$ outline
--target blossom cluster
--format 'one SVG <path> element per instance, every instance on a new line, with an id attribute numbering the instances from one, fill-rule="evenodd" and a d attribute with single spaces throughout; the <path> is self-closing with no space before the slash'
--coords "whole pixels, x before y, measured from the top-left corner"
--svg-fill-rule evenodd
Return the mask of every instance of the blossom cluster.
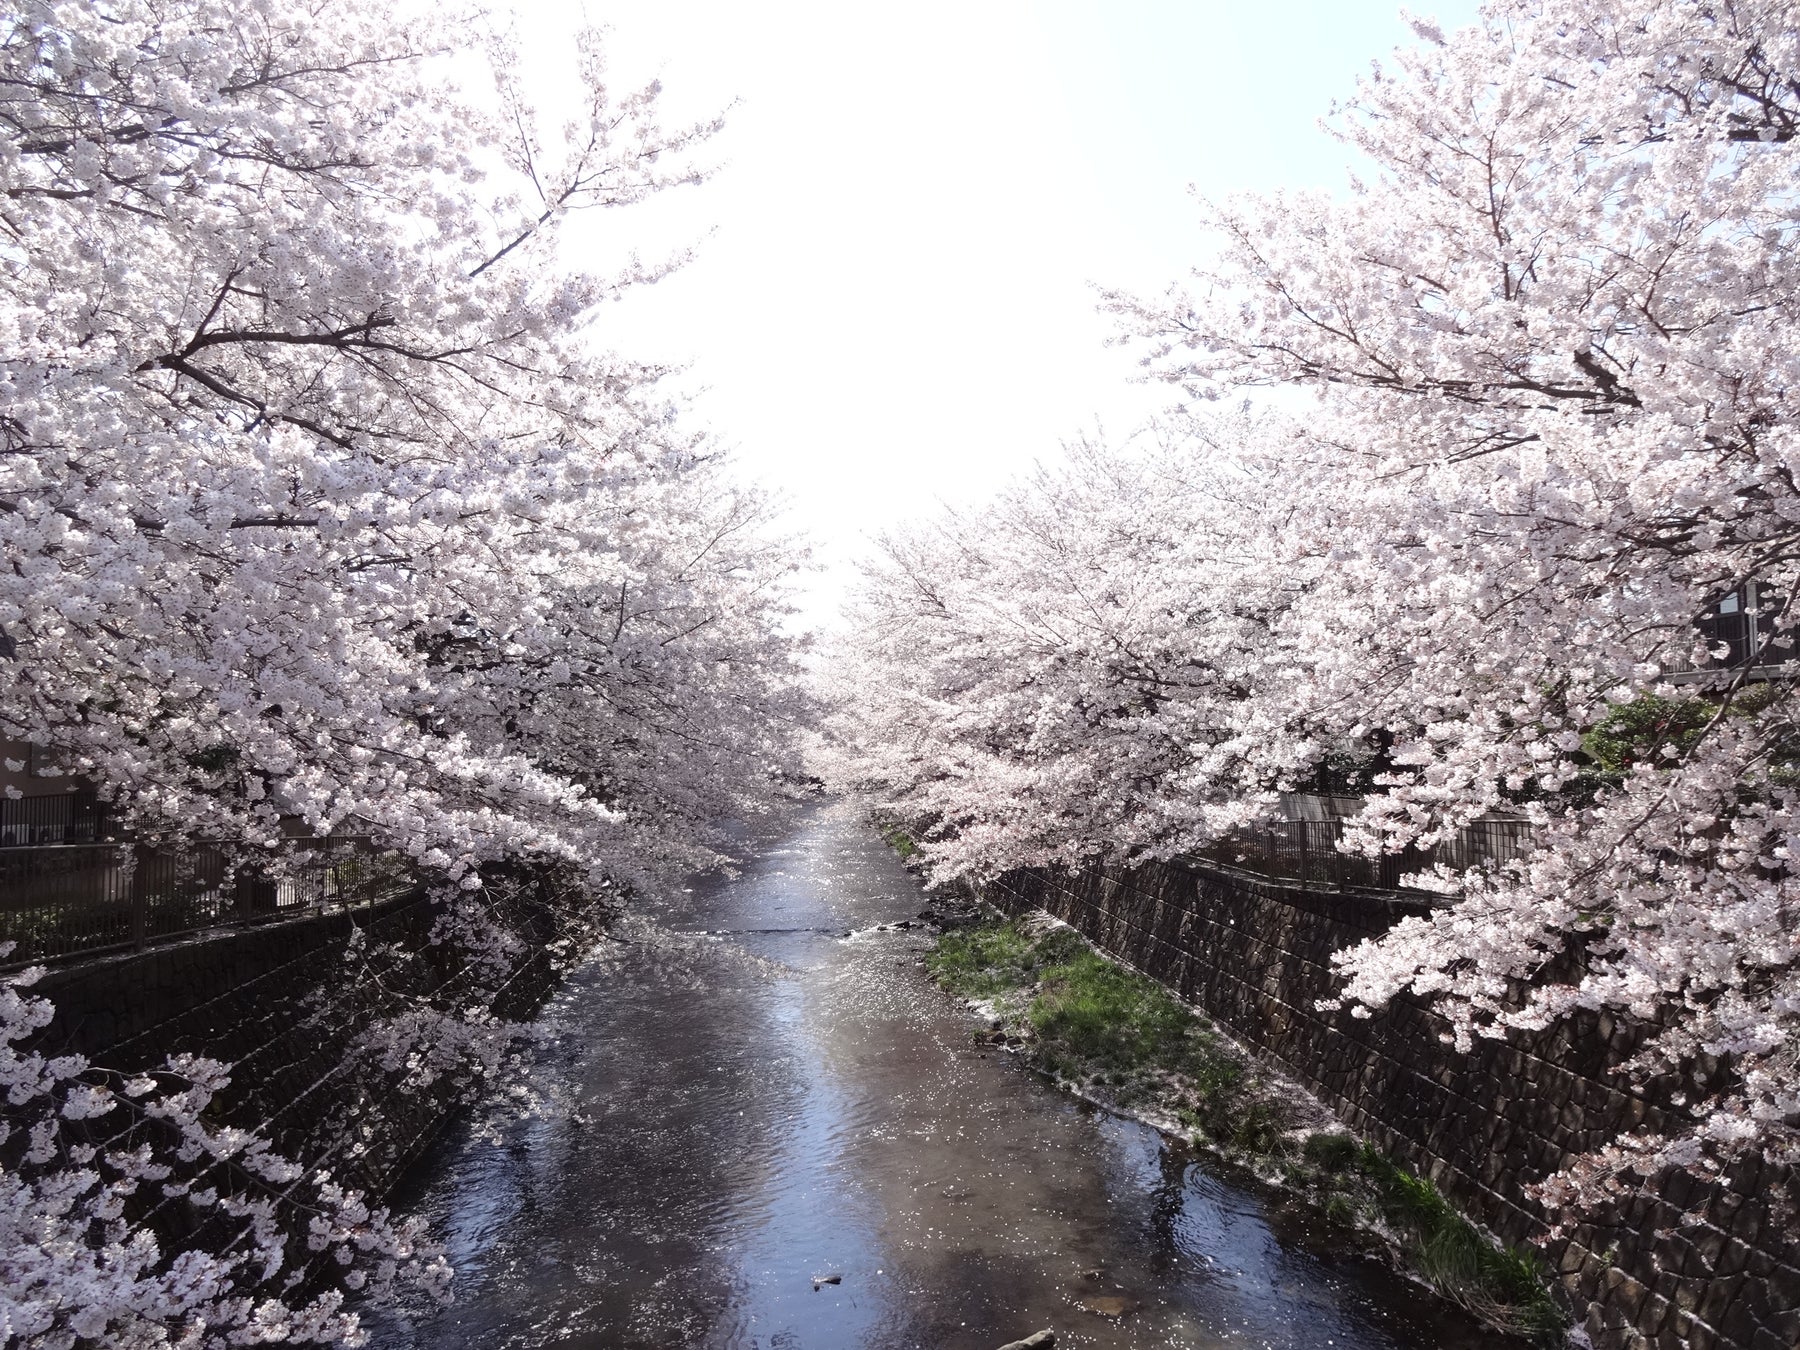
<path id="1" fill-rule="evenodd" d="M 278 1154 L 258 1134 L 209 1121 L 208 1108 L 230 1081 L 223 1065 L 200 1058 L 176 1058 L 164 1072 L 123 1077 L 101 1071 L 79 1055 L 46 1056 L 22 1047 L 51 1020 L 52 1006 L 27 992 L 41 970 L 0 983 L 0 1082 L 8 1103 L 0 1138 L 9 1165 L 0 1174 L 0 1242 L 7 1277 L 0 1284 L 0 1327 L 11 1344 L 48 1347 L 93 1343 L 124 1347 L 358 1343 L 358 1321 L 344 1306 L 346 1288 L 378 1297 L 398 1284 L 444 1288 L 450 1271 L 417 1220 L 399 1220 L 329 1178 Z M 187 1227 L 213 1231 L 173 1253 L 158 1238 L 158 1220 L 179 1208 Z M 337 1279 L 320 1289 L 309 1278 L 326 1261 Z"/>
<path id="2" fill-rule="evenodd" d="M 985 508 L 894 539 L 868 575 L 834 666 L 841 704 L 829 752 L 833 775 L 891 815 L 926 825 L 926 860 L 940 878 L 1038 864 L 1171 855 L 1208 844 L 1299 788 L 1353 784 L 1366 801 L 1345 846 L 1372 853 L 1428 846 L 1492 812 L 1532 819 L 1539 844 L 1525 862 L 1461 879 L 1458 897 L 1342 955 L 1345 1001 L 1366 1011 L 1405 991 L 1435 999 L 1463 1039 L 1544 1027 L 1583 1008 L 1627 1016 L 1647 1029 L 1634 1073 L 1713 1076 L 1670 1134 L 1621 1140 L 1544 1189 L 1562 1203 L 1629 1169 L 1712 1165 L 1746 1147 L 1792 1156 L 1800 1133 L 1800 748 L 1789 669 L 1800 584 L 1800 324 L 1800 29 L 1782 0 L 1490 0 L 1476 26 L 1450 36 L 1418 23 L 1419 44 L 1364 80 L 1335 125 L 1374 169 L 1347 197 L 1280 193 L 1205 208 L 1216 249 L 1189 282 L 1160 297 L 1108 296 L 1123 336 L 1185 401 L 1144 446 L 1084 451 Z M 1720 639 L 1720 609 L 1751 609 L 1736 645 Z M 1267 387 L 1262 415 L 1207 410 Z"/>

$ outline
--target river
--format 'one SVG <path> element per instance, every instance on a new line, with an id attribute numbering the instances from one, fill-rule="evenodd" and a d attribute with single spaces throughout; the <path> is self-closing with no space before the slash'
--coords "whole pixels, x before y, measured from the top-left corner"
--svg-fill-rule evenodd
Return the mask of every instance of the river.
<path id="1" fill-rule="evenodd" d="M 914 917 L 926 903 L 917 882 L 876 836 L 841 805 L 817 802 L 746 835 L 748 859 L 736 877 L 705 878 L 625 925 L 624 940 L 576 974 L 548 1010 L 540 1075 L 566 1097 L 561 1109 L 500 1127 L 497 1141 L 470 1127 L 446 1140 L 399 1199 L 431 1217 L 458 1271 L 456 1304 L 382 1317 L 372 1328 L 379 1350 L 563 1346 L 655 1350 L 985 1350 L 1049 1326 L 1063 1347 L 1267 1347 L 1271 1350 L 1496 1350 L 1511 1343 L 1487 1335 L 1365 1257 L 1331 1251 L 1259 1188 L 1230 1178 L 1140 1125 L 1096 1111 L 1058 1091 L 1011 1056 L 972 1044 L 972 1014 L 933 986 L 919 965 L 928 935 L 874 927 Z"/>

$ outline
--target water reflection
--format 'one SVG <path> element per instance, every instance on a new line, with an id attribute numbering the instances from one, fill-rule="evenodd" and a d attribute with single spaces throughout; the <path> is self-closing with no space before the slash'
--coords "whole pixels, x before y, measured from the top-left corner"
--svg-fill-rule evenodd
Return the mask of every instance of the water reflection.
<path id="1" fill-rule="evenodd" d="M 707 880 L 631 925 L 625 942 L 582 972 L 552 1006 L 545 1072 L 568 1092 L 574 1111 L 508 1127 L 499 1146 L 468 1135 L 443 1148 L 410 1197 L 446 1234 L 459 1275 L 456 1306 L 385 1319 L 373 1330 L 379 1347 L 729 1347 L 733 1350 L 984 1350 L 1051 1325 L 1063 1346 L 1393 1350 L 1480 1350 L 1505 1344 L 1440 1311 L 1370 1262 L 1277 1237 L 1263 1197 L 1222 1180 L 1145 1128 L 1095 1112 L 1057 1092 L 1009 1057 L 973 1046 L 967 1014 L 930 985 L 916 964 L 929 941 L 917 931 L 868 931 L 921 909 L 918 886 L 876 838 L 839 806 L 813 805 L 765 828 L 740 876 Z"/>

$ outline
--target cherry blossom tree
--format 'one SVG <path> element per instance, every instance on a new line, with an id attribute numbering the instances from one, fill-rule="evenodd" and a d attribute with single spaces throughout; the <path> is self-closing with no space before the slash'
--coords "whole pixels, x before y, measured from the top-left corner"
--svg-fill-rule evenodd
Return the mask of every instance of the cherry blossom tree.
<path id="1" fill-rule="evenodd" d="M 836 693 L 824 757 L 830 774 L 885 816 L 921 828 L 934 876 L 982 879 L 1004 868 L 1122 856 L 1169 856 L 1260 814 L 1262 802 L 1217 788 L 1236 773 L 1235 722 L 1275 644 L 1274 627 L 1299 592 L 1298 571 L 1263 569 L 1258 555 L 1292 523 L 1293 507 L 1280 491 L 1283 454 L 1297 439 L 1277 422 L 1231 419 L 1174 425 L 1123 451 L 1086 443 L 1072 447 L 1065 466 L 1041 470 L 981 509 L 954 513 L 884 541 L 881 558 L 866 574 L 827 668 Z"/>
<path id="2" fill-rule="evenodd" d="M 74 1345 L 79 1340 L 123 1347 L 264 1343 L 358 1343 L 358 1318 L 345 1308 L 345 1288 L 378 1297 L 400 1283 L 443 1290 L 450 1272 L 418 1220 L 399 1220 L 319 1172 L 282 1157 L 255 1134 L 209 1122 L 206 1109 L 229 1080 L 222 1064 L 193 1058 L 176 1059 L 165 1072 L 127 1076 L 101 1073 L 78 1056 L 47 1057 L 20 1047 L 52 1017 L 51 1003 L 23 992 L 30 978 L 0 984 L 0 1074 L 9 1108 L 0 1141 L 9 1164 L 0 1174 L 0 1247 L 7 1275 L 0 1283 L 0 1326 L 11 1343 L 29 1346 Z M 228 1237 L 209 1246 L 195 1241 L 171 1261 L 146 1218 L 177 1206 Z M 324 1263 L 338 1273 L 338 1287 L 301 1290 L 308 1267 Z M 298 1216 L 302 1241 L 291 1234 Z"/>
<path id="3" fill-rule="evenodd" d="M 786 735 L 802 715 L 784 585 L 800 554 L 770 531 L 769 511 L 657 389 L 663 371 L 607 349 L 604 304 L 673 266 L 626 257 L 600 272 L 571 267 L 556 240 L 570 212 L 625 207 L 702 177 L 701 149 L 719 124 L 664 125 L 655 88 L 614 90 L 593 33 L 575 51 L 584 104 L 568 126 L 546 134 L 506 42 L 479 12 L 363 0 L 24 0 L 0 19 L 0 554 L 0 731 L 93 781 L 137 840 L 207 839 L 278 871 L 295 833 L 364 835 L 403 858 L 443 902 L 434 941 L 459 946 L 460 994 L 403 1007 L 347 1046 L 408 1083 L 443 1075 L 486 1082 L 514 1031 L 492 1009 L 523 941 L 504 913 L 524 896 L 557 909 L 558 951 L 569 956 L 606 898 L 719 859 L 718 818 L 759 807 L 790 760 Z M 27 1343 L 200 1344 L 351 1336 L 335 1294 L 301 1294 L 294 1247 L 324 1233 L 352 1288 L 438 1274 L 410 1227 L 373 1216 L 305 1156 L 290 1162 L 201 1118 L 227 1071 L 187 1062 L 149 1083 L 120 1084 L 74 1056 L 45 1065 L 28 1048 L 48 1005 L 19 993 L 30 973 L 5 986 L 8 1116 L 4 1314 Z M 171 1251 L 155 1216 L 206 1191 L 232 1212 L 221 1245 Z M 185 1192 L 196 1159 L 230 1166 L 235 1183 Z M 62 1122 L 105 1119 L 94 1139 Z"/>
<path id="4" fill-rule="evenodd" d="M 617 809 L 518 738 L 487 734 L 523 684 L 616 660 L 675 709 L 689 696 L 741 710 L 731 727 L 771 710 L 758 681 L 785 660 L 772 632 L 782 601 L 750 518 L 659 521 L 718 495 L 721 469 L 654 390 L 659 373 L 602 348 L 597 307 L 658 270 L 635 263 L 608 277 L 569 270 L 556 252 L 556 225 L 570 210 L 618 207 L 698 176 L 692 153 L 716 124 L 666 129 L 655 117 L 655 89 L 615 95 L 591 36 L 579 54 L 586 113 L 547 151 L 497 44 L 498 97 L 484 102 L 455 92 L 445 46 L 482 29 L 475 14 L 416 23 L 387 5 L 25 5 L 4 31 L 6 420 L 0 535 L 13 579 L 0 603 L 11 675 L 0 731 L 47 747 L 104 786 L 135 828 L 259 842 L 278 836 L 282 820 L 372 833 L 459 879 L 483 860 L 531 847 L 598 864 L 622 832 Z M 569 624 L 569 614 L 624 586 L 625 608 L 613 626 Z M 700 582 L 660 558 L 720 529 Z M 641 578 L 662 571 L 656 604 L 630 604 Z M 563 713 L 587 719 L 597 708 L 566 698 Z M 681 610 L 685 627 L 639 634 Z"/>
<path id="5" fill-rule="evenodd" d="M 1406 988 L 1437 996 L 1466 1034 L 1544 1025 L 1576 1007 L 1609 1008 L 1666 1023 L 1642 1059 L 1646 1069 L 1729 1055 L 1732 1087 L 1695 1105 L 1692 1133 L 1624 1149 L 1687 1162 L 1747 1143 L 1792 1150 L 1800 1049 L 1791 681 L 1752 682 L 1753 673 L 1790 647 L 1796 581 L 1793 383 L 1800 40 L 1787 5 L 1520 0 L 1488 5 L 1478 26 L 1449 38 L 1419 23 L 1422 46 L 1362 83 L 1343 130 L 1379 173 L 1344 203 L 1304 196 L 1237 202 L 1214 213 L 1220 260 L 1159 305 L 1118 301 L 1158 373 L 1196 394 L 1276 382 L 1318 391 L 1322 441 L 1338 450 L 1338 565 L 1317 592 L 1317 626 L 1261 720 L 1270 738 L 1295 709 L 1344 708 L 1344 732 L 1381 726 L 1397 737 L 1396 769 L 1361 821 L 1365 847 L 1422 842 L 1497 805 L 1523 803 L 1542 825 L 1544 842 L 1527 870 L 1474 885 L 1466 899 L 1347 956 L 1348 998 L 1373 1005 Z M 1709 658 L 1695 620 L 1750 580 L 1764 599 L 1759 654 L 1683 684 L 1669 678 Z M 1651 698 L 1676 708 L 1667 725 L 1615 781 L 1584 791 L 1585 738 Z M 1578 977 L 1545 975 L 1573 941 L 1587 953 Z"/>
<path id="6" fill-rule="evenodd" d="M 1697 1071 L 1713 1085 L 1666 1137 L 1623 1137 L 1543 1188 L 1552 1202 L 1592 1195 L 1670 1161 L 1710 1168 L 1744 1147 L 1793 1157 L 1800 1108 L 1800 902 L 1791 853 L 1800 831 L 1792 680 L 1777 666 L 1792 649 L 1800 497 L 1794 482 L 1800 31 L 1781 2 L 1492 0 L 1476 26 L 1451 36 L 1418 22 L 1419 45 L 1363 81 L 1337 127 L 1372 167 L 1347 197 L 1280 193 L 1207 207 L 1213 259 L 1164 298 L 1109 297 L 1150 371 L 1197 402 L 1279 387 L 1294 426 L 1256 431 L 1283 513 L 1213 514 L 1156 494 L 1212 551 L 1186 572 L 1170 552 L 1119 545 L 1119 567 L 1141 594 L 1185 595 L 1193 645 L 1182 668 L 1237 670 L 1186 745 L 1157 747 L 1151 720 L 1114 714 L 1059 742 L 1008 710 L 997 675 L 943 664 L 1020 659 L 1019 614 L 1042 603 L 1003 549 L 999 515 L 896 555 L 876 573 L 851 649 L 890 679 L 906 656 L 874 635 L 910 626 L 919 681 L 894 680 L 907 707 L 882 710 L 844 773 L 957 838 L 935 847 L 946 871 L 982 874 L 1047 859 L 1177 852 L 1325 764 L 1361 757 L 1376 779 L 1347 845 L 1373 852 L 1425 845 L 1496 809 L 1530 816 L 1539 844 L 1525 865 L 1463 879 L 1461 896 L 1344 955 L 1345 999 L 1368 1009 L 1407 989 L 1438 1001 L 1466 1041 L 1599 1008 L 1650 1029 L 1636 1072 Z M 972 788 L 937 786 L 906 757 L 974 739 L 993 724 L 1010 779 L 944 758 Z M 1070 505 L 1037 549 L 1040 559 L 1108 555 L 1104 504 Z M 1216 607 L 1242 589 L 1270 622 L 1253 663 Z M 1707 636 L 1704 619 L 1754 589 L 1759 611 L 1738 651 Z M 1007 793 L 1052 787 L 1042 838 L 1015 825 Z M 1083 638 L 1060 630 L 1048 641 L 1093 681 L 1106 666 Z M 1122 794 L 1107 771 L 1138 756 L 1145 783 Z M 1081 606 L 1085 582 L 1056 581 L 1061 614 Z M 1081 504 L 1093 491 L 1045 483 L 1040 493 Z M 1134 527 L 1145 514 L 1125 492 L 1117 516 Z M 955 621 L 923 617 L 947 593 Z"/>

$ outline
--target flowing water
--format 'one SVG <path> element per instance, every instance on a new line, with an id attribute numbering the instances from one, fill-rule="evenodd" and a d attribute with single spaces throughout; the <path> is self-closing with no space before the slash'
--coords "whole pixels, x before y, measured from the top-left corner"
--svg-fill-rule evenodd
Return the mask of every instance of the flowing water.
<path id="1" fill-rule="evenodd" d="M 432 1217 L 458 1271 L 456 1304 L 380 1320 L 373 1343 L 384 1350 L 542 1346 L 815 1350 L 988 1350 L 1047 1326 L 1065 1347 L 1270 1347 L 1282 1350 L 1491 1350 L 1508 1343 L 1489 1337 L 1368 1259 L 1321 1246 L 1259 1190 L 1226 1178 L 1146 1128 L 1079 1104 L 1008 1055 L 972 1044 L 972 1014 L 934 987 L 918 965 L 926 934 L 873 928 L 914 917 L 926 903 L 915 878 L 845 807 L 817 803 L 761 828 L 739 876 L 696 881 L 574 978 L 546 1014 L 552 1037 L 542 1069 L 570 1098 L 565 1110 L 504 1128 L 497 1144 L 470 1131 L 443 1146 L 402 1200 Z"/>

